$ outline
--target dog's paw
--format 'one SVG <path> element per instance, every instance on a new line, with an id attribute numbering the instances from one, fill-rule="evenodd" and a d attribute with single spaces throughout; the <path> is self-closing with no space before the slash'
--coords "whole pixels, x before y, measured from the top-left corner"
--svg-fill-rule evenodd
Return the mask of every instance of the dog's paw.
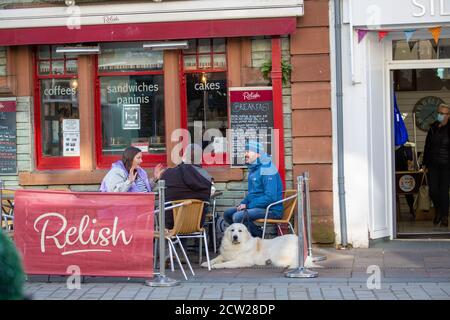
<path id="1" fill-rule="evenodd" d="M 201 267 L 208 268 L 208 263 L 207 262 L 203 262 L 201 265 Z M 210 266 L 213 267 L 213 265 Z"/>

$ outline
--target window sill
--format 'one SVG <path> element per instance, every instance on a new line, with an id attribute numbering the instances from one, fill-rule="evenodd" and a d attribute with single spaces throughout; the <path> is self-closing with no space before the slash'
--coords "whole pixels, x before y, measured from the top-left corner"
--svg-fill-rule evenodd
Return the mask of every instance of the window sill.
<path id="1" fill-rule="evenodd" d="M 99 169 L 94 171 L 72 170 L 38 171 L 30 172 L 19 172 L 19 184 L 23 186 L 62 185 L 77 185 L 100 184 L 103 178 L 109 170 L 103 170 Z M 205 168 L 217 182 L 242 181 L 244 176 L 242 169 L 234 168 L 230 168 L 224 165 L 223 167 Z M 154 170 L 150 169 L 146 169 L 147 173 L 152 176 Z"/>

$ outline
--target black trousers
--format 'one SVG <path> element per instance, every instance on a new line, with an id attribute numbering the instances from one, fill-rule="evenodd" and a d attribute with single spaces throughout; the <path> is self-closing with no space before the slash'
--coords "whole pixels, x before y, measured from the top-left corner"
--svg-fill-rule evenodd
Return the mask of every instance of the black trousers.
<path id="1" fill-rule="evenodd" d="M 429 190 L 430 196 L 433 202 L 436 212 L 436 216 L 440 216 L 442 220 L 448 216 L 449 204 L 449 190 L 450 170 L 450 166 L 446 165 L 433 165 L 428 168 L 428 176 Z"/>

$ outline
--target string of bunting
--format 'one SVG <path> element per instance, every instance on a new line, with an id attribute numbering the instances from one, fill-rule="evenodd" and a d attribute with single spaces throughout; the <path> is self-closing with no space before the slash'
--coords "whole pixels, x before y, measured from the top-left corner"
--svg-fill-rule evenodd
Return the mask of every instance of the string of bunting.
<path id="1" fill-rule="evenodd" d="M 392 31 L 388 30 L 376 30 L 374 31 L 366 29 L 356 29 L 357 34 L 358 38 L 358 43 L 360 43 L 368 33 L 369 32 L 377 32 L 378 34 L 378 41 L 380 42 Z M 437 44 L 440 38 L 442 27 L 440 26 L 436 26 L 438 27 L 434 27 L 428 28 L 428 30 L 431 34 L 436 43 Z M 409 43 L 414 34 L 417 30 L 418 29 L 412 29 L 408 30 L 404 30 L 405 37 L 408 43 Z"/>

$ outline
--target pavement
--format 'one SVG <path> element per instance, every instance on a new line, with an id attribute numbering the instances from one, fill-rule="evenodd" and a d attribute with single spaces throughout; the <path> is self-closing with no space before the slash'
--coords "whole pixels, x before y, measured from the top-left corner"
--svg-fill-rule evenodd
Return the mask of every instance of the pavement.
<path id="1" fill-rule="evenodd" d="M 190 253 L 190 260 L 194 266 L 195 276 L 191 275 L 185 265 L 188 278 L 186 282 L 176 265 L 175 272 L 167 270 L 166 276 L 180 281 L 179 285 L 172 287 L 151 287 L 145 285 L 145 279 L 139 279 L 92 277 L 84 277 L 79 289 L 69 289 L 66 283 L 67 278 L 60 276 L 29 276 L 25 289 L 28 295 L 35 300 L 218 300 L 438 300 L 450 300 L 450 241 L 427 240 L 423 241 L 407 240 L 396 240 L 372 244 L 369 249 L 338 250 L 332 247 L 314 247 L 313 254 L 326 256 L 328 260 L 317 262 L 312 270 L 318 272 L 318 278 L 289 278 L 284 275 L 287 270 L 268 266 L 238 269 L 222 269 L 209 271 L 198 266 L 198 255 Z"/>

